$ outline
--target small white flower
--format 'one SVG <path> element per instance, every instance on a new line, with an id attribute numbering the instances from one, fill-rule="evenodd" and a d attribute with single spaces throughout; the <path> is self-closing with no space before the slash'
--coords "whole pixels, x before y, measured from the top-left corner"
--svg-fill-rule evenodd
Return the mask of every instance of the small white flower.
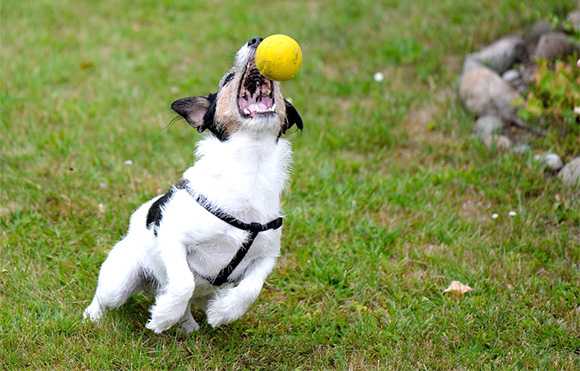
<path id="1" fill-rule="evenodd" d="M 496 219 L 500 216 L 496 213 L 493 213 L 491 217 L 492 219 Z"/>
<path id="2" fill-rule="evenodd" d="M 173 93 L 177 93 L 179 92 L 179 88 L 176 86 L 172 86 L 171 85 L 170 90 Z"/>
<path id="3" fill-rule="evenodd" d="M 133 164 L 132 160 L 127 160 L 123 163 L 126 165 L 132 165 Z"/>
<path id="4" fill-rule="evenodd" d="M 384 79 L 384 74 L 380 72 L 376 72 L 373 77 L 374 81 L 378 82 L 382 82 Z"/>
<path id="5" fill-rule="evenodd" d="M 514 211 L 511 211 L 507 214 L 511 217 L 513 217 L 517 215 L 518 214 Z"/>

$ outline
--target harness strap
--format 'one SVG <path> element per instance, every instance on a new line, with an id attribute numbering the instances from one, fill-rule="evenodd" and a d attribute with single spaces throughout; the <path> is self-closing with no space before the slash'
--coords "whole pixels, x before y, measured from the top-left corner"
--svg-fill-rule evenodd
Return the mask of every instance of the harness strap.
<path id="1" fill-rule="evenodd" d="M 252 231 L 251 230 L 250 235 L 246 241 L 242 245 L 238 250 L 228 265 L 221 270 L 214 278 L 206 278 L 211 284 L 215 286 L 219 286 L 226 282 L 231 273 L 233 272 L 243 259 L 246 255 L 258 234 L 260 232 Z"/>
<path id="2" fill-rule="evenodd" d="M 277 229 L 281 227 L 284 219 L 280 217 L 265 224 L 254 222 L 246 223 L 219 209 L 211 205 L 205 196 L 195 193 L 187 186 L 187 182 L 185 181 L 176 186 L 176 188 L 185 190 L 203 207 L 209 212 L 216 217 L 232 226 L 242 230 L 250 232 L 249 236 L 236 253 L 228 265 L 221 270 L 215 277 L 211 278 L 201 276 L 215 286 L 219 286 L 226 282 L 231 274 L 241 262 L 249 250 L 257 236 L 261 232 L 273 229 Z"/>
<path id="3" fill-rule="evenodd" d="M 255 222 L 250 223 L 246 223 L 216 208 L 211 206 L 206 197 L 200 194 L 196 196 L 187 188 L 186 189 L 196 200 L 196 201 L 208 211 L 221 220 L 235 227 L 246 231 L 259 232 L 265 231 L 271 229 L 279 229 L 282 225 L 283 221 L 282 217 L 273 220 L 266 224 L 263 224 Z"/>

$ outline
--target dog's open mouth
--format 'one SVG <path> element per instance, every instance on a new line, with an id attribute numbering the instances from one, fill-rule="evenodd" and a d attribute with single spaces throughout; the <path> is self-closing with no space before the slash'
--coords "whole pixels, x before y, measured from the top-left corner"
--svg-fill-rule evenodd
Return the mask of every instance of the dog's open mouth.
<path id="1" fill-rule="evenodd" d="M 252 118 L 259 114 L 264 114 L 273 113 L 276 107 L 274 99 L 273 82 L 262 75 L 257 68 L 253 57 L 248 63 L 239 88 L 238 97 L 238 105 L 240 112 L 243 116 Z"/>

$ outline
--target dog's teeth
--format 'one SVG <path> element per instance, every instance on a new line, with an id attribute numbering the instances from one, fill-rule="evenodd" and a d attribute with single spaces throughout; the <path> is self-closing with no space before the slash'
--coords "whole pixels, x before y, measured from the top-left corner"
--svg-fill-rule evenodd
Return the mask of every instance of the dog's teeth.
<path id="1" fill-rule="evenodd" d="M 251 112 L 250 111 L 248 108 L 244 108 L 243 112 L 245 113 L 243 114 L 250 115 Z"/>

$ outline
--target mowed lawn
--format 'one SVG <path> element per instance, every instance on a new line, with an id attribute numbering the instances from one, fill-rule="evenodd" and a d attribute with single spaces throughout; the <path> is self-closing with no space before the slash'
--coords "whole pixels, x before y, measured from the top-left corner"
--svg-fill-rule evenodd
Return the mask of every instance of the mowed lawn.
<path id="1" fill-rule="evenodd" d="M 529 158 L 488 150 L 470 135 L 473 120 L 457 101 L 457 81 L 464 55 L 549 15 L 563 16 L 578 3 L 574 1 L 459 0 L 265 1 L 132 1 L 6 0 L 1 4 L 0 100 L 1 104 L 0 259 L 0 369 L 360 370 L 578 369 L 580 365 L 580 206 L 578 196 L 542 172 Z M 176 115 L 168 109 L 174 99 L 213 92 L 220 78 L 231 65 L 235 51 L 251 37 L 287 33 L 301 44 L 305 60 L 297 78 L 284 83 L 285 92 L 304 118 L 305 131 L 289 133 L 295 152 L 292 181 L 284 195 L 285 220 L 282 255 L 259 299 L 240 320 L 215 330 L 206 324 L 203 312 L 194 313 L 202 328 L 189 338 L 172 329 L 159 336 L 144 328 L 153 298 L 140 294 L 96 325 L 81 322 L 81 314 L 94 294 L 99 267 L 111 247 L 125 233 L 132 210 L 171 185 L 192 162 L 197 133 L 182 120 L 169 124 Z M 460 299 L 442 293 L 454 279 L 474 288 Z M 384 82 L 373 81 L 376 71 L 384 74 Z"/>

